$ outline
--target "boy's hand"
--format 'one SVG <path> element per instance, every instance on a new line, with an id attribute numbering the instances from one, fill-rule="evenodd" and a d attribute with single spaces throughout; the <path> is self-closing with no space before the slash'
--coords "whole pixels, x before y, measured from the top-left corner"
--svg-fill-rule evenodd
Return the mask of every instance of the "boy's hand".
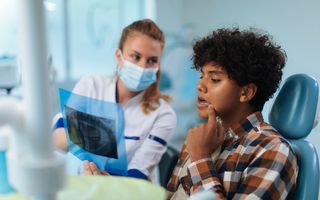
<path id="1" fill-rule="evenodd" d="M 205 158 L 211 157 L 211 154 L 223 143 L 225 130 L 222 126 L 221 123 L 216 122 L 216 114 L 213 108 L 213 106 L 209 106 L 209 111 L 208 122 L 189 129 L 188 134 L 186 141 L 186 144 L 189 155 L 192 162 Z"/>
<path id="2" fill-rule="evenodd" d="M 99 169 L 95 164 L 95 163 L 92 162 L 84 161 L 84 175 L 104 175 L 109 176 L 110 174 L 104 171 Z"/>

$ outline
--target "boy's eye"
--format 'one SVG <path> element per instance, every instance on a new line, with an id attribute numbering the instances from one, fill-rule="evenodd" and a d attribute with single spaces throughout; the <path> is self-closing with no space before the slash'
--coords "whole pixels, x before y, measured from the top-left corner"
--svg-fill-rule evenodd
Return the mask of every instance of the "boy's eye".
<path id="1" fill-rule="evenodd" d="M 211 78 L 212 82 L 217 83 L 221 81 L 221 79 L 216 79 L 212 78 L 212 80 Z"/>

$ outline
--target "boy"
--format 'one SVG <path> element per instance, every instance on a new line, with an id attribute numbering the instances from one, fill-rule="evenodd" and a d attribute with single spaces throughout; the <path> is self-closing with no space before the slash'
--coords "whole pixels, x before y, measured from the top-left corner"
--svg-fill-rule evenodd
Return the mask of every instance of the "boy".
<path id="1" fill-rule="evenodd" d="M 280 47 L 272 42 L 268 35 L 254 32 L 250 30 L 241 31 L 237 28 L 231 29 L 219 29 L 208 36 L 196 42 L 194 46 L 193 62 L 196 70 L 201 71 L 201 76 L 198 85 L 198 112 L 201 118 L 208 118 L 207 122 L 190 129 L 177 164 L 168 185 L 168 189 L 172 195 L 172 199 L 183 199 L 196 192 L 203 190 L 211 190 L 215 192 L 218 199 L 292 199 L 295 188 L 298 170 L 297 161 L 293 152 L 287 141 L 280 136 L 271 126 L 264 122 L 261 112 L 265 103 L 275 92 L 281 80 L 282 72 L 286 59 L 286 54 Z"/>

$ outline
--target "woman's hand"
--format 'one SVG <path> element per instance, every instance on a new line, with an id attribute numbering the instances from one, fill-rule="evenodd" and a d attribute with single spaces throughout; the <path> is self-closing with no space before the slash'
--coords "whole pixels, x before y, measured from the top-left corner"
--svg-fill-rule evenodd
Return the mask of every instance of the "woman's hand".
<path id="1" fill-rule="evenodd" d="M 84 162 L 84 175 L 100 175 L 109 176 L 110 174 L 104 171 L 99 169 L 96 165 L 96 164 L 92 162 L 88 162 L 86 159 Z"/>
<path id="2" fill-rule="evenodd" d="M 190 156 L 190 158 L 192 162 L 205 158 L 211 157 L 211 155 L 223 142 L 224 138 L 225 130 L 222 126 L 221 123 L 217 122 L 216 118 L 216 114 L 212 105 L 211 107 L 210 105 L 209 110 L 208 122 L 199 125 L 190 129 L 189 128 L 188 135 L 186 141 L 187 150 Z"/>

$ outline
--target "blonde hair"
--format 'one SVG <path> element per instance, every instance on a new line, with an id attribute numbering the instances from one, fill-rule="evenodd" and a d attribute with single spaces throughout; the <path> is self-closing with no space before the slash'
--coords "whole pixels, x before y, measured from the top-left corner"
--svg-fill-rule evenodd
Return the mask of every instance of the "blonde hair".
<path id="1" fill-rule="evenodd" d="M 142 19 L 144 20 L 139 20 L 134 22 L 123 29 L 119 44 L 119 50 L 123 50 L 124 43 L 125 43 L 129 35 L 136 33 L 141 33 L 150 37 L 155 40 L 159 41 L 161 44 L 162 49 L 163 49 L 165 41 L 164 35 L 162 31 L 160 29 L 152 20 L 148 19 Z M 162 99 L 168 102 L 172 100 L 169 96 L 161 94 L 159 90 L 160 74 L 160 68 L 157 73 L 157 79 L 155 83 L 148 87 L 144 93 L 141 103 L 141 107 L 143 112 L 146 114 L 148 114 L 153 111 L 157 109 L 160 105 L 160 99 Z"/>

